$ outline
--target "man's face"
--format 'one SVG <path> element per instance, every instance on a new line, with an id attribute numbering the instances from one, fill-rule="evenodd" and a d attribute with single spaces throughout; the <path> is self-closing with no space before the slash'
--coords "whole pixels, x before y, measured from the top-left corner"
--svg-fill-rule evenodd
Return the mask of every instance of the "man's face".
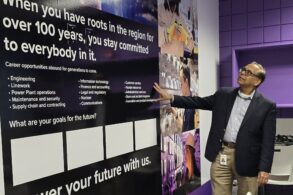
<path id="1" fill-rule="evenodd" d="M 251 87 L 255 88 L 260 84 L 261 80 L 257 75 L 261 70 L 257 65 L 253 64 L 248 64 L 239 71 L 238 82 L 239 85 L 245 87 Z"/>

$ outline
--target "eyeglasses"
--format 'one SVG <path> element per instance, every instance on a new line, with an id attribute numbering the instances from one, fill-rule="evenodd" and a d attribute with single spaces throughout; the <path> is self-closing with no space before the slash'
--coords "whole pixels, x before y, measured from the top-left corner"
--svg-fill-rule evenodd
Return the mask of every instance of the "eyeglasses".
<path id="1" fill-rule="evenodd" d="M 259 78 L 259 75 L 253 73 L 249 70 L 244 67 L 243 67 L 239 69 L 239 73 L 245 72 L 244 73 L 244 75 L 247 76 L 253 76 Z"/>

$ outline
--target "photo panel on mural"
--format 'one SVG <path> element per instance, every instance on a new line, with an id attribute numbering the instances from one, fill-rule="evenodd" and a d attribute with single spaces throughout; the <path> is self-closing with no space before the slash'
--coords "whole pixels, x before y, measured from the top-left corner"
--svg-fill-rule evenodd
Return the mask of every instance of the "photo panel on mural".
<path id="1" fill-rule="evenodd" d="M 160 74 L 159 81 L 161 87 L 165 89 L 171 94 L 176 95 L 191 96 L 198 95 L 198 65 L 196 60 L 190 58 L 178 57 L 168 54 L 160 54 L 159 60 L 160 68 L 159 70 Z M 195 127 L 199 125 L 198 112 L 195 111 L 195 109 L 186 109 L 171 107 L 169 101 L 161 103 L 160 115 L 161 123 L 161 131 L 162 135 L 168 135 L 176 133 L 179 133 L 194 129 Z"/>
<path id="2" fill-rule="evenodd" d="M 166 195 L 177 194 L 185 194 L 193 191 L 201 185 L 200 168 L 200 141 L 199 118 L 199 114 L 198 110 L 171 107 L 169 100 L 161 103 L 160 115 L 161 141 L 161 169 L 163 186 L 162 187 L 162 194 Z M 168 91 L 168 93 L 175 95 L 190 96 L 198 95 L 198 63 L 197 59 L 174 56 L 175 55 L 161 53 L 159 56 L 160 74 L 159 81 L 161 87 Z"/>
<path id="3" fill-rule="evenodd" d="M 162 190 L 162 195 L 180 194 L 184 194 L 189 193 L 193 191 L 198 188 L 201 184 L 200 161 L 200 142 L 199 129 L 196 129 L 180 134 L 175 134 L 161 137 L 161 163 L 162 183 L 163 181 Z"/>
<path id="4" fill-rule="evenodd" d="M 198 53 L 198 35 L 197 12 L 197 1 L 181 0 L 158 0 L 158 20 L 159 42 L 159 46 L 161 49 L 161 53 L 166 53 L 181 57 L 184 56 L 192 56 Z"/>
<path id="5" fill-rule="evenodd" d="M 161 87 L 165 89 L 169 93 L 173 95 L 190 96 L 194 96 L 198 95 L 198 38 L 197 11 L 197 1 L 177 0 L 158 0 L 158 28 L 160 53 L 159 56 L 159 82 Z M 191 192 L 198 188 L 201 184 L 200 169 L 200 145 L 199 114 L 198 110 L 171 107 L 170 101 L 161 101 L 160 117 L 161 139 L 161 155 L 162 193 L 163 195 L 182 194 L 186 194 Z"/>

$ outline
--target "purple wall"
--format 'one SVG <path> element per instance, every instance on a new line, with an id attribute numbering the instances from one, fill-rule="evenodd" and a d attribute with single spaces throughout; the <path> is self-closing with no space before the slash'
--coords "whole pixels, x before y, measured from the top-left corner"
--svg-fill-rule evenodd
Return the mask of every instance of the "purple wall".
<path id="1" fill-rule="evenodd" d="M 293 44 L 293 0 L 219 0 L 219 8 L 220 22 L 219 26 L 220 32 L 220 86 L 233 86 L 232 67 L 232 61 L 233 63 L 232 55 L 234 50 L 241 49 L 274 45 L 284 45 Z M 293 108 L 279 108 L 279 117 L 293 117 Z M 286 56 L 291 59 L 292 64 L 289 65 L 293 66 L 293 59 L 291 54 Z M 290 47 L 292 52 L 293 47 Z"/>

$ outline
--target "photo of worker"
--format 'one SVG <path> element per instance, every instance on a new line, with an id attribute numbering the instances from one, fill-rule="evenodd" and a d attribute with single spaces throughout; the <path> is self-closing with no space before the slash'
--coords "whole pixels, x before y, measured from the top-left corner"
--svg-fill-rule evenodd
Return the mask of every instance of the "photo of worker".
<path id="1" fill-rule="evenodd" d="M 195 129 L 181 134 L 176 134 L 168 136 L 162 137 L 162 150 L 161 155 L 163 190 L 163 195 L 184 195 L 193 191 L 201 185 L 200 160 L 200 142 L 199 129 Z"/>
<path id="2" fill-rule="evenodd" d="M 159 81 L 161 86 L 165 88 L 169 92 L 174 95 L 193 96 L 198 94 L 198 67 L 197 62 L 189 58 L 178 57 L 167 54 L 160 54 L 159 62 L 160 66 L 160 74 Z M 196 113 L 194 109 L 183 109 L 175 108 L 170 106 L 170 102 L 161 102 L 161 108 L 160 112 L 161 120 L 161 131 L 163 135 L 171 135 L 169 134 L 179 133 L 194 129 L 196 125 Z"/>

